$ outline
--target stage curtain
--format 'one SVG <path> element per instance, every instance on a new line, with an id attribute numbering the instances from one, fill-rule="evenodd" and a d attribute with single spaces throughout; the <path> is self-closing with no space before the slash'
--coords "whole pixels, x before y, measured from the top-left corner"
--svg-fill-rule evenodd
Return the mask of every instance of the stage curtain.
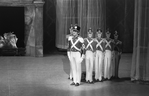
<path id="1" fill-rule="evenodd" d="M 133 49 L 133 56 L 132 60 L 131 75 L 131 80 L 138 80 L 145 81 L 149 81 L 149 0 L 135 0 L 135 12 L 134 33 L 134 39 L 133 44 L 134 42 Z"/>
<path id="2" fill-rule="evenodd" d="M 106 18 L 105 13 L 106 9 L 105 5 L 106 7 L 105 1 L 107 0 L 56 0 L 56 47 L 62 49 L 66 49 L 66 34 L 70 33 L 69 32 L 69 28 L 71 24 L 78 24 L 81 28 L 80 34 L 83 38 L 87 36 L 87 30 L 88 28 L 92 28 L 94 33 L 96 32 L 97 28 L 102 28 L 100 29 L 105 30 L 105 22 Z"/>

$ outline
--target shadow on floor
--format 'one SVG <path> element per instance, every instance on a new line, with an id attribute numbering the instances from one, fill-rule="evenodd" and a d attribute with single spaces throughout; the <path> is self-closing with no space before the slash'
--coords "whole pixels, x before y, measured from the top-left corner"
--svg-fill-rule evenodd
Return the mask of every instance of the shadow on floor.
<path id="1" fill-rule="evenodd" d="M 119 82 L 130 81 L 131 80 L 130 77 L 121 77 L 123 78 L 115 79 L 110 80 L 114 82 Z"/>

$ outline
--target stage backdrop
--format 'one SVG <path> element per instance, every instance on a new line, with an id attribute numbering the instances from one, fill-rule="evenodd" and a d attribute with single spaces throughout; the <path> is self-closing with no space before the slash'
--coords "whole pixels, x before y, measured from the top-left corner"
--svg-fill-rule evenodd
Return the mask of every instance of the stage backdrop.
<path id="1" fill-rule="evenodd" d="M 112 34 L 111 33 L 111 38 L 115 37 L 113 36 L 115 31 L 117 31 L 119 36 L 119 40 L 122 41 L 122 47 L 123 53 L 132 53 L 133 51 L 133 41 L 134 19 L 134 1 L 136 0 L 106 0 L 106 25 L 107 27 L 105 28 L 109 28 L 109 29 Z"/>
<path id="2" fill-rule="evenodd" d="M 138 80 L 149 81 L 149 0 L 135 0 L 135 15 L 134 32 L 134 37 L 133 44 L 134 42 L 133 49 L 133 56 L 132 60 L 131 75 L 131 79 L 136 80 Z"/>
<path id="3" fill-rule="evenodd" d="M 24 41 L 25 43 L 25 50 L 26 55 L 31 56 L 43 56 L 43 10 L 44 0 L 0 0 L 0 6 L 5 7 L 24 7 L 24 16 L 25 37 L 21 37 L 26 39 Z M 2 25 L 1 27 L 3 27 Z M 21 34 L 23 34 L 22 32 Z M 19 38 L 18 39 L 19 41 Z"/>
<path id="4" fill-rule="evenodd" d="M 56 47 L 62 49 L 66 49 L 66 34 L 70 33 L 69 32 L 69 28 L 71 24 L 77 24 L 82 27 L 81 28 L 80 34 L 82 37 L 86 37 L 87 35 L 87 30 L 88 28 L 92 28 L 94 33 L 96 32 L 97 28 L 101 28 L 104 32 L 105 28 L 105 16 L 106 18 L 105 13 L 106 11 L 105 4 L 106 6 L 105 1 L 107 0 L 56 0 Z"/>

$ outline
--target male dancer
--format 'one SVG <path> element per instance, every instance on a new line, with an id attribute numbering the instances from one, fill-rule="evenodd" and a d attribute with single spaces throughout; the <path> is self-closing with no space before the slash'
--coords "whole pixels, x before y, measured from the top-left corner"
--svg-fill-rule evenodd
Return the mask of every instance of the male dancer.
<path id="1" fill-rule="evenodd" d="M 73 83 L 72 81 L 71 85 L 79 86 L 81 82 L 81 63 L 84 57 L 84 53 L 82 54 L 81 55 L 81 50 L 85 49 L 84 48 L 83 44 L 84 46 L 84 41 L 82 37 L 80 37 L 78 33 L 80 32 L 80 27 L 77 25 L 75 25 L 73 29 L 73 38 L 71 38 L 67 41 L 69 41 L 71 45 L 70 49 L 71 53 L 70 59 L 71 58 L 72 69 L 73 77 Z"/>
<path id="2" fill-rule="evenodd" d="M 91 84 L 95 83 L 93 81 L 93 77 L 92 79 L 93 75 L 92 77 L 93 73 L 92 75 L 93 71 L 93 67 L 94 59 L 95 46 L 96 42 L 95 41 L 92 37 L 93 37 L 93 33 L 91 28 L 89 29 L 88 30 L 87 36 L 88 34 L 87 38 L 84 39 L 85 51 L 85 58 L 86 72 L 86 82 Z"/>
<path id="3" fill-rule="evenodd" d="M 72 80 L 73 79 L 72 70 L 71 57 L 70 59 L 71 54 L 70 47 L 70 42 L 68 42 L 67 55 L 70 62 L 70 73 L 68 79 Z M 73 37 L 73 26 L 71 25 L 69 29 L 69 32 L 71 32 L 67 35 L 66 36 L 67 41 Z"/>
<path id="4" fill-rule="evenodd" d="M 117 31 L 115 31 L 114 38 L 114 50 L 113 59 L 113 63 L 112 67 L 113 67 L 112 73 L 114 73 L 112 75 L 114 79 L 119 79 L 118 74 L 119 64 L 121 56 L 122 50 L 121 46 L 122 48 L 122 43 L 119 39 L 118 41 L 118 36 Z"/>
<path id="5" fill-rule="evenodd" d="M 105 51 L 104 64 L 104 78 L 105 80 L 109 80 L 111 77 L 111 63 L 112 57 L 113 45 L 113 41 L 110 37 L 111 34 L 108 30 L 106 33 L 106 39 L 104 40 L 105 44 Z"/>
<path id="6" fill-rule="evenodd" d="M 103 56 L 104 48 L 104 39 L 102 37 L 102 30 L 101 29 L 97 29 L 97 38 L 95 39 L 97 43 L 96 46 L 96 52 L 95 65 L 95 81 L 98 82 L 102 82 L 102 78 L 103 68 L 103 58 L 104 54 Z"/>

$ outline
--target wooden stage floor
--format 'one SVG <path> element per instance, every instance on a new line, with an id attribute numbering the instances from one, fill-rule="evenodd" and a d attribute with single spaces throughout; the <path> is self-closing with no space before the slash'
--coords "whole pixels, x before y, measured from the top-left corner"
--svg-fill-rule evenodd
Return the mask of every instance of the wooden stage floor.
<path id="1" fill-rule="evenodd" d="M 77 87 L 75 86 L 70 86 L 71 81 L 66 78 L 68 78 L 69 68 L 69 62 L 67 56 L 63 54 L 53 54 L 43 57 L 34 57 L 16 56 L 12 57 L 10 56 L 0 57 L 0 96 L 148 96 L 149 92 L 149 85 L 145 85 L 133 83 L 128 79 L 126 78 L 130 77 L 130 73 L 131 65 L 132 54 L 123 54 L 122 57 L 120 64 L 119 72 L 119 76 L 121 79 L 117 81 L 105 81 L 101 83 L 88 84 L 84 83 Z M 85 68 L 85 67 L 84 63 L 82 63 L 82 69 L 84 72 Z"/>

